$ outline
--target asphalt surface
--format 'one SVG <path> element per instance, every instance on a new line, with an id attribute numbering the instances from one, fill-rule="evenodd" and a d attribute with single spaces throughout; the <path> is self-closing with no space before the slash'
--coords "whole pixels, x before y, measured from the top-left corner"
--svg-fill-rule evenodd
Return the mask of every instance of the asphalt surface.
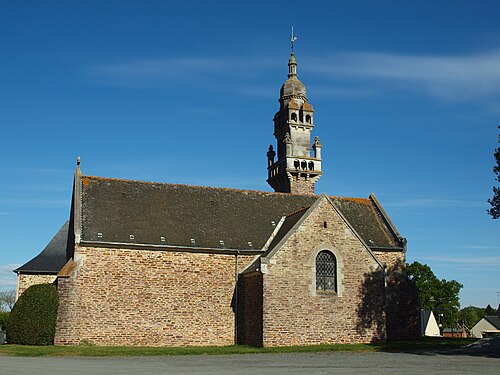
<path id="1" fill-rule="evenodd" d="M 75 358 L 59 357 L 26 358 L 18 357 L 0 357 L 0 374 L 68 375 L 89 374 L 123 375 L 128 374 L 151 375 L 160 374 L 305 374 L 309 375 L 318 374 L 431 374 L 500 374 L 500 355 L 481 354 L 477 352 L 473 354 L 462 353 L 442 354 L 434 352 L 422 353 L 374 353 L 332 352 L 328 353 L 255 354 L 212 356 L 178 356 L 113 358 L 79 357 Z"/>

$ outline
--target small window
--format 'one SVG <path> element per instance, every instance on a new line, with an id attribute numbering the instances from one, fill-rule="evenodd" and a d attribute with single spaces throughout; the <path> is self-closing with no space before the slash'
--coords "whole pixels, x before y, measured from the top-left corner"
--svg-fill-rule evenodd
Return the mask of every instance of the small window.
<path id="1" fill-rule="evenodd" d="M 337 292 L 337 274 L 336 270 L 337 264 L 335 256 L 331 252 L 327 251 L 320 251 L 316 258 L 316 287 L 317 291 L 330 292 Z"/>
<path id="2" fill-rule="evenodd" d="M 291 120 L 297 122 L 297 115 L 296 113 L 292 113 L 291 116 Z"/>
<path id="3" fill-rule="evenodd" d="M 310 124 L 311 124 L 311 116 L 310 115 L 306 115 L 306 122 Z"/>

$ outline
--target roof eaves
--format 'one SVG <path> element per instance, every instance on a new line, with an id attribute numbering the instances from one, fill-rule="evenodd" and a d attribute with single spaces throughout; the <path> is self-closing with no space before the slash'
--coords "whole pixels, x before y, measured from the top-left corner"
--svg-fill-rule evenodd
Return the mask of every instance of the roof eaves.
<path id="1" fill-rule="evenodd" d="M 221 254 L 244 255 L 252 255 L 261 254 L 265 251 L 258 249 L 245 249 L 219 248 L 197 246 L 173 245 L 159 245 L 143 243 L 134 243 L 114 242 L 96 241 L 82 240 L 80 243 L 81 246 L 87 246 L 103 248 L 117 248 L 141 250 L 166 251 L 191 252 L 196 253 L 214 253 Z"/>
<path id="2" fill-rule="evenodd" d="M 404 247 L 402 246 L 372 246 L 369 248 L 373 251 L 395 252 L 399 252 L 404 251 Z"/>
<path id="3" fill-rule="evenodd" d="M 26 270 L 20 267 L 11 271 L 17 274 L 40 274 L 53 275 L 57 275 L 58 271 L 48 270 L 35 270 L 37 271 L 30 270 Z"/>

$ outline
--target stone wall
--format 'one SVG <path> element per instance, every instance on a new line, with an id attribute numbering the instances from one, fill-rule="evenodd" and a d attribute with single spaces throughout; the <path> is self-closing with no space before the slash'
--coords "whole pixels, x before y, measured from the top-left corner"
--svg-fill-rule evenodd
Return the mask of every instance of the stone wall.
<path id="1" fill-rule="evenodd" d="M 29 287 L 33 285 L 48 283 L 52 283 L 56 280 L 56 275 L 29 274 L 19 273 L 17 280 L 16 301 L 22 293 Z"/>
<path id="2" fill-rule="evenodd" d="M 399 269 L 401 270 L 404 265 L 406 260 L 405 253 L 402 251 L 378 251 L 374 250 L 376 251 L 372 251 L 377 258 L 382 264 L 386 265 L 388 269 L 393 269 L 391 270 Z"/>
<path id="3" fill-rule="evenodd" d="M 263 283 L 262 274 L 257 271 L 248 274 L 240 275 L 238 286 L 238 344 L 262 347 L 262 338 L 263 308 L 262 301 Z"/>
<path id="4" fill-rule="evenodd" d="M 235 256 L 214 254 L 78 247 L 75 250 L 75 262 L 79 265 L 70 278 L 58 278 L 59 307 L 55 341 L 55 345 L 73 345 L 83 343 L 103 345 L 180 346 L 211 345 L 230 345 L 234 343 L 235 327 L 235 318 L 232 306 L 235 286 Z M 253 257 L 240 257 L 239 264 L 242 270 Z"/>
<path id="5" fill-rule="evenodd" d="M 296 176 L 289 176 L 290 184 L 290 193 L 294 194 L 309 195 L 315 195 L 315 182 L 314 182 L 310 180 L 305 180 L 305 177 L 301 176 L 300 176 L 298 180 Z"/>
<path id="6" fill-rule="evenodd" d="M 420 320 L 420 306 L 419 293 L 418 289 L 413 282 L 408 279 L 404 274 L 397 272 L 391 272 L 388 277 L 387 328 L 387 335 L 389 340 L 407 340 L 416 339 L 421 337 Z"/>
<path id="7" fill-rule="evenodd" d="M 280 346 L 329 343 L 356 343 L 380 341 L 386 339 L 384 306 L 385 298 L 383 275 L 377 263 L 327 200 L 323 199 L 320 204 L 302 224 L 298 230 L 290 236 L 284 245 L 262 266 L 263 278 L 263 346 Z M 316 255 L 322 250 L 329 250 L 336 256 L 338 273 L 337 292 L 317 292 L 315 282 L 315 265 Z"/>

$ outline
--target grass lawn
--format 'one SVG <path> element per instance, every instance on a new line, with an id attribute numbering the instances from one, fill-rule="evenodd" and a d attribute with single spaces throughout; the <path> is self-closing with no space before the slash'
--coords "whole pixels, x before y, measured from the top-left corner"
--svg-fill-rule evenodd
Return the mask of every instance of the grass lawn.
<path id="1" fill-rule="evenodd" d="M 420 340 L 410 341 L 391 342 L 380 344 L 347 344 L 281 347 L 273 348 L 256 348 L 245 346 L 207 347 L 130 347 L 96 346 L 85 345 L 64 347 L 60 346 L 36 346 L 0 345 L 0 355 L 19 356 L 95 356 L 99 357 L 106 356 L 124 357 L 129 356 L 187 355 L 213 355 L 236 354 L 265 353 L 319 352 L 340 351 L 384 351 L 399 352 L 430 350 L 442 350 L 455 349 L 473 343 L 476 339 L 425 338 Z"/>

